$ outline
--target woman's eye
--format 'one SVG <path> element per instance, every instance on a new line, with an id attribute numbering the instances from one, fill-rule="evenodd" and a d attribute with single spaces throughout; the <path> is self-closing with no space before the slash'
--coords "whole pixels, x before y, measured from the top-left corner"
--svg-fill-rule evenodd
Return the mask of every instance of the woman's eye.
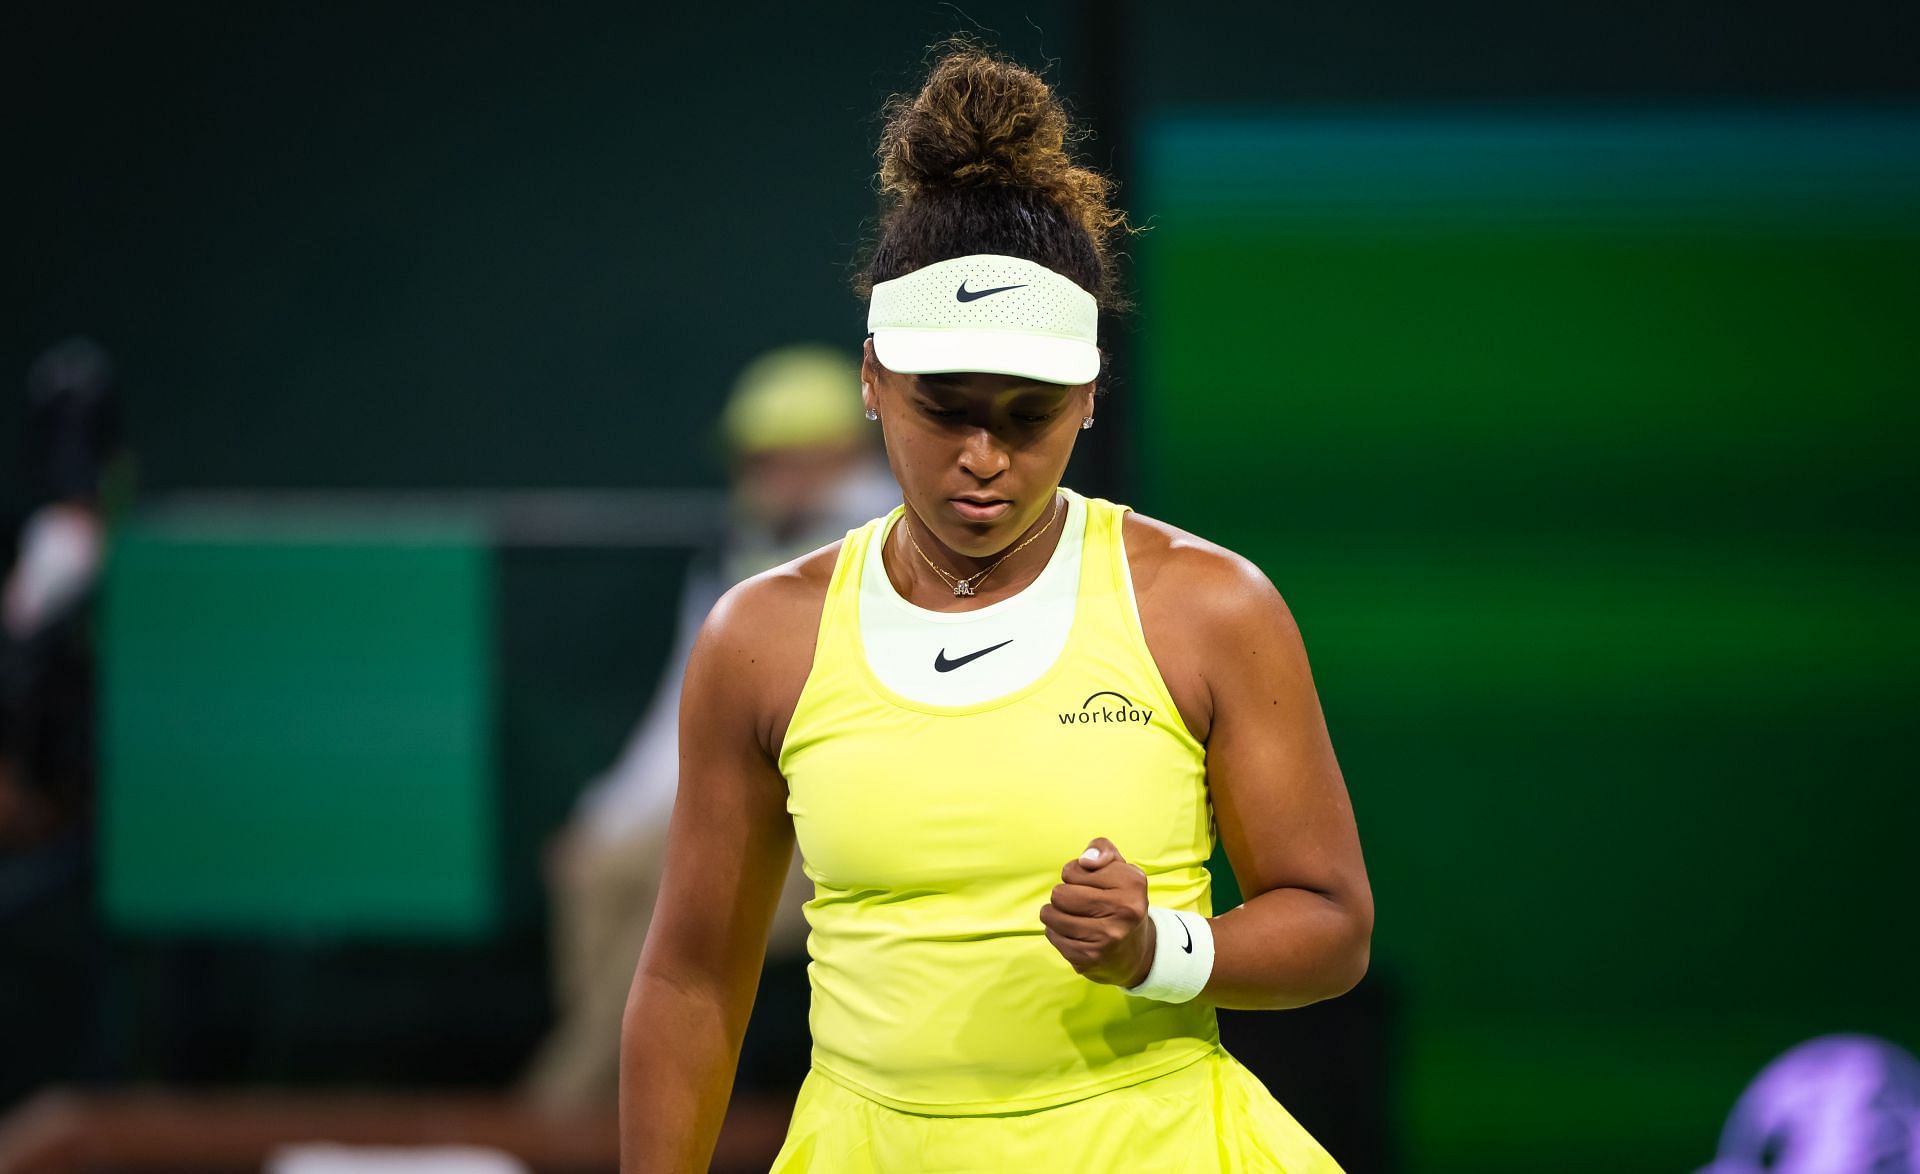
<path id="1" fill-rule="evenodd" d="M 953 421 L 967 417 L 969 413 L 968 409 L 951 408 L 943 409 L 928 405 L 922 405 L 920 410 L 929 417 L 944 421 Z M 1010 417 L 1014 422 L 1024 426 L 1033 426 L 1045 423 L 1053 418 L 1053 413 L 1011 413 Z"/>

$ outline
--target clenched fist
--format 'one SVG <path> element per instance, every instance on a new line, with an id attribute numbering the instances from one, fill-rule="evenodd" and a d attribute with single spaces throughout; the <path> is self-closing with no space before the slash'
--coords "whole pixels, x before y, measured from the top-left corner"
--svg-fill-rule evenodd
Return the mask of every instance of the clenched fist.
<path id="1" fill-rule="evenodd" d="M 1066 864 L 1049 903 L 1039 911 L 1048 941 L 1084 978 L 1127 988 L 1145 980 L 1154 956 L 1156 930 L 1147 915 L 1148 890 L 1145 872 L 1124 860 L 1115 845 L 1103 836 L 1093 839 L 1085 853 Z"/>

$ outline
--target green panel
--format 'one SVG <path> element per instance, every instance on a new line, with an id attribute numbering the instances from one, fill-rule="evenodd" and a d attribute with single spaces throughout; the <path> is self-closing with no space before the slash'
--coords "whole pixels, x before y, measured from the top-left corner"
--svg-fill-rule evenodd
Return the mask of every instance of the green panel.
<path id="1" fill-rule="evenodd" d="M 289 531 L 188 524 L 133 524 L 115 544 L 108 580 L 104 658 L 103 900 L 115 925 L 146 930 L 475 935 L 490 929 L 497 915 L 491 662 L 491 557 L 476 528 L 459 525 L 406 526 L 349 522 Z"/>
<path id="2" fill-rule="evenodd" d="M 1831 113 L 1644 118 L 1166 118 L 1146 136 L 1141 201 L 1155 227 L 1141 242 L 1141 507 L 1249 555 L 1269 573 L 1299 618 L 1359 819 L 1378 905 L 1374 965 L 1406 998 L 1401 1148 L 1416 1171 L 1690 1169 L 1706 1163 L 1737 1092 L 1768 1058 L 1801 1039 L 1836 1029 L 1874 1032 L 1920 1048 L 1910 840 L 1920 817 L 1911 716 L 1920 702 L 1920 565 L 1912 452 L 1920 401 L 1920 117 Z"/>

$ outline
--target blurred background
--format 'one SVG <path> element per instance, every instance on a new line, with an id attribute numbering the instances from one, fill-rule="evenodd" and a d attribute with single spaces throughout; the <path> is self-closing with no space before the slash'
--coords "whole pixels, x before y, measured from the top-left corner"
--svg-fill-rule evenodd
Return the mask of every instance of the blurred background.
<path id="1" fill-rule="evenodd" d="M 881 100 L 918 84 L 926 45 L 967 29 L 1049 73 L 1093 133 L 1083 153 L 1121 179 L 1137 312 L 1103 325 L 1115 375 L 1069 480 L 1232 546 L 1261 564 L 1298 616 L 1361 828 L 1379 912 L 1372 974 L 1345 1000 L 1294 1014 L 1225 1016 L 1228 1040 L 1351 1171 L 1695 1170 L 1713 1160 L 1735 1100 L 1767 1063 L 1808 1038 L 1846 1031 L 1920 1049 L 1915 468 L 1920 362 L 1920 9 L 1890 2 L 1543 5 L 1505 1 L 1225 6 L 974 2 L 958 6 L 58 5 L 6 12 L 6 264 L 0 268 L 0 516 L 8 530 L 7 739 L 0 747 L 0 1169 L 253 1169 L 269 1141 L 472 1142 L 540 1169 L 606 1169 L 612 1138 L 603 1075 L 554 1076 L 556 1038 L 593 1019 L 586 971 L 632 972 L 648 879 L 607 880 L 603 933 L 569 920 L 590 884 L 581 837 L 620 792 L 639 844 L 661 793 L 657 719 L 700 593 L 869 512 L 871 453 L 833 425 L 783 432 L 791 413 L 752 407 L 754 359 L 801 342 L 854 352 L 865 320 L 848 284 L 875 206 L 870 177 Z M 806 1057 L 803 958 L 770 961 L 721 1165 L 763 1169 Z"/>

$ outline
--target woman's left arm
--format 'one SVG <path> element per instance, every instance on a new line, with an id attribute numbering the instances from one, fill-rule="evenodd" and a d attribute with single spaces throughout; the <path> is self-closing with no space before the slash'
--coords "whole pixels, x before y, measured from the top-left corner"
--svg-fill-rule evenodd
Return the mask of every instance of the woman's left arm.
<path id="1" fill-rule="evenodd" d="M 1281 1010 L 1343 995 L 1360 981 L 1368 967 L 1374 906 L 1352 807 L 1334 752 L 1298 628 L 1281 595 L 1252 563 L 1217 549 L 1184 558 L 1189 600 L 1187 646 L 1207 653 L 1193 663 L 1208 698 L 1207 775 L 1220 837 L 1245 899 L 1242 905 L 1211 919 L 1216 961 L 1201 997 L 1219 1007 Z"/>

